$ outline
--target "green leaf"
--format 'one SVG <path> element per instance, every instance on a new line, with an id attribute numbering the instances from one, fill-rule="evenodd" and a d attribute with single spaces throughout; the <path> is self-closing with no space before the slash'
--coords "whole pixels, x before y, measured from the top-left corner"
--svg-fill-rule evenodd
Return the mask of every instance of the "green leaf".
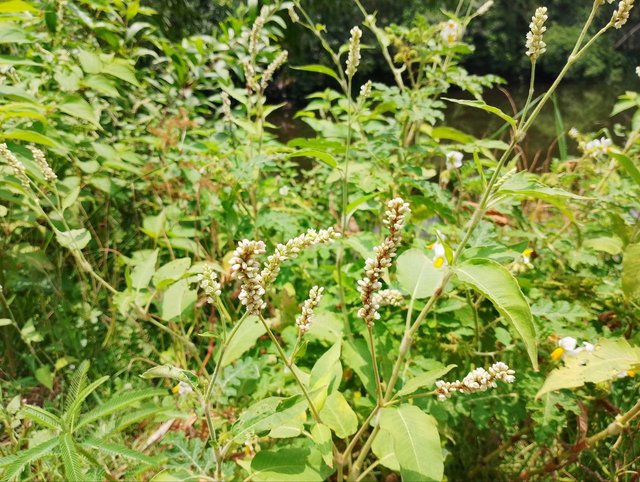
<path id="1" fill-rule="evenodd" d="M 443 100 L 447 100 L 454 103 L 483 110 L 487 112 L 495 115 L 507 122 L 513 127 L 515 128 L 516 124 L 516 120 L 512 117 L 508 115 L 498 108 L 493 106 L 490 106 L 483 101 L 475 100 L 456 99 L 448 98 L 443 98 Z"/>
<path id="2" fill-rule="evenodd" d="M 26 418 L 46 427 L 55 430 L 61 431 L 63 428 L 61 419 L 57 416 L 39 407 L 31 405 L 25 405 L 21 411 Z"/>
<path id="3" fill-rule="evenodd" d="M 147 389 L 142 390 L 126 392 L 114 396 L 110 399 L 82 416 L 79 422 L 76 426 L 76 430 L 99 419 L 132 406 L 138 402 L 152 397 L 166 395 L 168 391 L 159 389 Z"/>
<path id="4" fill-rule="evenodd" d="M 161 312 L 162 318 L 167 321 L 181 317 L 184 312 L 189 308 L 194 305 L 197 300 L 197 291 L 195 290 L 189 289 L 189 283 L 185 278 L 172 284 L 165 292 L 162 299 Z"/>
<path id="5" fill-rule="evenodd" d="M 419 389 L 431 387 L 435 382 L 458 365 L 451 364 L 445 367 L 438 368 L 424 372 L 409 380 L 399 391 L 395 397 L 401 397 L 412 393 Z"/>
<path id="6" fill-rule="evenodd" d="M 21 0 L 9 0 L 7 1 L 2 1 L 0 4 L 0 13 L 9 13 L 32 12 L 38 12 L 38 10 L 34 7 L 28 3 Z"/>
<path id="7" fill-rule="evenodd" d="M 400 466 L 396 457 L 394 449 L 394 444 L 392 435 L 386 430 L 380 429 L 377 436 L 375 437 L 371 447 L 372 451 L 382 465 L 396 472 L 400 472 Z"/>
<path id="8" fill-rule="evenodd" d="M 63 464 L 66 481 L 71 482 L 80 482 L 85 480 L 82 474 L 81 460 L 73 439 L 71 435 L 67 433 L 65 433 L 60 436 L 60 446 L 59 451 Z"/>
<path id="9" fill-rule="evenodd" d="M 323 463 L 321 455 L 318 451 L 305 448 L 286 448 L 278 450 L 265 450 L 258 452 L 251 462 L 251 480 L 258 482 L 266 481 L 291 482 L 324 482 L 333 471 Z"/>
<path id="10" fill-rule="evenodd" d="M 82 68 L 86 73 L 93 74 L 98 74 L 102 71 L 103 65 L 98 54 L 83 49 L 79 49 L 77 54 L 80 64 Z"/>
<path id="11" fill-rule="evenodd" d="M 155 249 L 140 263 L 133 268 L 131 275 L 131 287 L 138 290 L 147 288 L 151 279 L 155 272 L 155 267 L 157 260 L 159 250 Z"/>
<path id="12" fill-rule="evenodd" d="M 317 159 L 328 165 L 333 168 L 337 167 L 337 163 L 334 157 L 326 152 L 312 149 L 303 149 L 287 155 L 289 158 L 300 157 L 309 157 Z"/>
<path id="13" fill-rule="evenodd" d="M 623 244 L 622 240 L 617 237 L 600 237 L 588 239 L 584 242 L 584 246 L 592 249 L 614 255 L 620 254 L 622 252 Z"/>
<path id="14" fill-rule="evenodd" d="M 91 235 L 88 230 L 82 228 L 80 229 L 75 229 L 65 232 L 57 231 L 55 232 L 58 243 L 63 247 L 73 250 L 81 250 L 85 248 L 91 240 Z"/>
<path id="15" fill-rule="evenodd" d="M 320 73 L 328 76 L 333 78 L 340 84 L 340 79 L 336 72 L 332 69 L 326 66 L 318 64 L 309 64 L 311 65 L 299 66 L 290 66 L 291 69 L 309 72 Z"/>
<path id="16" fill-rule="evenodd" d="M 47 146 L 52 147 L 60 148 L 61 146 L 54 140 L 49 137 L 44 135 L 37 132 L 31 131 L 21 130 L 15 129 L 17 130 L 6 131 L 1 134 L 1 137 L 5 139 L 21 140 Z"/>
<path id="17" fill-rule="evenodd" d="M 29 449 L 19 452 L 13 461 L 6 465 L 2 474 L 4 480 L 10 481 L 17 480 L 25 468 L 37 460 L 49 454 L 60 444 L 61 438 L 59 437 L 55 437 L 43 443 Z"/>
<path id="18" fill-rule="evenodd" d="M 318 410 L 322 410 L 324 404 L 328 394 L 337 389 L 342 377 L 342 367 L 340 362 L 341 342 L 337 342 L 321 356 L 314 365 L 310 374 L 308 385 L 309 386 L 310 394 L 315 406 Z"/>
<path id="19" fill-rule="evenodd" d="M 5 326 L 11 325 L 12 324 L 12 320 L 7 318 L 0 318 L 0 327 Z"/>
<path id="20" fill-rule="evenodd" d="M 443 276 L 445 270 L 434 267 L 434 261 L 431 259 L 419 249 L 409 249 L 401 254 L 397 260 L 397 278 L 401 287 L 411 295 L 412 299 L 423 299 L 433 295 Z"/>
<path id="21" fill-rule="evenodd" d="M 443 476 L 443 458 L 437 426 L 435 419 L 415 406 L 411 405 L 402 405 L 396 408 L 391 407 L 382 409 L 380 413 L 380 427 L 392 436 L 394 452 L 400 467 L 400 471 L 403 481 L 441 481 Z"/>
<path id="22" fill-rule="evenodd" d="M 96 127 L 101 128 L 98 117 L 93 107 L 84 99 L 77 95 L 67 97 L 63 103 L 58 106 L 58 109 L 62 112 L 76 118 L 87 121 Z"/>
<path id="23" fill-rule="evenodd" d="M 191 265 L 191 258 L 178 258 L 164 265 L 157 270 L 153 276 L 153 284 L 159 289 L 166 287 L 179 279 L 184 275 Z"/>
<path id="24" fill-rule="evenodd" d="M 198 385 L 198 377 L 193 372 L 169 365 L 158 365 L 144 372 L 140 377 L 144 379 L 149 379 L 160 378 L 171 379 L 187 383 L 192 386 L 197 387 Z"/>
<path id="25" fill-rule="evenodd" d="M 622 290 L 627 298 L 636 301 L 640 300 L 640 243 L 628 245 L 623 254 L 622 269 Z"/>
<path id="26" fill-rule="evenodd" d="M 29 36 L 27 31 L 19 25 L 13 22 L 2 22 L 0 25 L 0 44 L 5 44 L 9 43 L 14 44 L 27 43 L 31 43 L 32 41 Z"/>
<path id="27" fill-rule="evenodd" d="M 53 386 L 53 375 L 49 367 L 44 365 L 35 370 L 34 374 L 36 379 L 44 386 L 50 390 L 52 390 Z"/>
<path id="28" fill-rule="evenodd" d="M 524 342 L 534 370 L 538 370 L 536 337 L 534 324 L 529 305 L 521 291 L 516 279 L 501 265 L 493 260 L 479 258 L 466 261 L 453 268 L 460 281 L 469 284 L 490 300 L 498 311 L 517 332 Z"/>
<path id="29" fill-rule="evenodd" d="M 559 389 L 582 387 L 586 382 L 599 383 L 617 379 L 619 374 L 632 369 L 637 370 L 640 366 L 640 347 L 631 346 L 623 337 L 618 339 L 601 339 L 596 345 L 593 353 L 582 351 L 575 355 L 566 356 L 564 360 L 564 366 L 554 369 L 548 376 L 545 382 L 536 395 L 536 399 L 545 394 Z"/>
<path id="30" fill-rule="evenodd" d="M 110 63 L 105 65 L 102 70 L 102 73 L 108 74 L 125 81 L 136 86 L 140 85 L 136 77 L 134 68 L 123 60 L 117 59 Z"/>
<path id="31" fill-rule="evenodd" d="M 376 387 L 370 351 L 365 340 L 360 339 L 356 339 L 352 341 L 345 341 L 343 347 L 343 358 L 348 367 L 352 369 L 358 376 L 363 385 L 371 397 L 375 398 L 377 396 Z"/>
<path id="32" fill-rule="evenodd" d="M 320 417 L 326 425 L 332 429 L 338 438 L 344 439 L 356 432 L 358 428 L 358 420 L 356 414 L 346 400 L 342 393 L 335 391 L 328 396 L 320 413 Z"/>
<path id="33" fill-rule="evenodd" d="M 609 153 L 609 155 L 617 160 L 618 162 L 627 172 L 636 183 L 640 187 L 640 171 L 632 159 L 623 154 L 619 153 Z"/>
<path id="34" fill-rule="evenodd" d="M 84 400 L 100 386 L 110 378 L 109 376 L 104 376 L 93 382 L 79 392 L 67 409 L 64 415 L 64 418 L 68 427 L 73 427 L 74 423 L 77 418 Z"/>
<path id="35" fill-rule="evenodd" d="M 331 430 L 326 425 L 318 423 L 313 426 L 310 432 L 316 447 L 318 448 L 322 456 L 323 461 L 330 467 L 333 467 L 333 447 Z"/>
<path id="36" fill-rule="evenodd" d="M 242 321 L 242 325 L 238 330 L 236 334 L 229 343 L 221 361 L 221 367 L 225 367 L 241 357 L 247 351 L 254 346 L 258 338 L 266 333 L 266 329 L 256 316 L 249 316 Z"/>
<path id="37" fill-rule="evenodd" d="M 121 456 L 139 463 L 150 465 L 155 465 L 158 461 L 152 457 L 151 457 L 122 445 L 112 443 L 108 443 L 96 438 L 90 438 L 80 444 L 85 448 L 89 448 L 96 449 L 107 455 L 114 456 Z"/>

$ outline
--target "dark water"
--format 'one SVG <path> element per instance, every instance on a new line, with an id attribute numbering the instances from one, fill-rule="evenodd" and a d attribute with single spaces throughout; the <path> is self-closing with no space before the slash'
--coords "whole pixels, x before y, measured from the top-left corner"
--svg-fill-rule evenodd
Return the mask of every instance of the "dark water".
<path id="1" fill-rule="evenodd" d="M 573 126 L 582 133 L 604 131 L 615 139 L 613 128 L 615 123 L 630 125 L 630 114 L 623 113 L 611 118 L 610 115 L 617 98 L 627 90 L 640 89 L 640 82 L 635 85 L 613 84 L 595 82 L 591 83 L 569 83 L 561 84 L 555 95 L 557 114 L 551 101 L 543 108 L 522 144 L 525 166 L 536 160 L 537 165 L 542 165 L 545 160 L 558 155 L 558 130 L 565 133 Z M 479 138 L 496 138 L 507 139 L 507 131 L 498 132 L 505 123 L 498 118 L 481 110 L 450 103 L 447 107 L 445 124 Z M 285 142 L 296 137 L 312 137 L 316 134 L 309 126 L 299 119 L 294 119 L 295 112 L 301 107 L 291 103 L 269 116 L 269 121 L 278 127 L 275 133 L 281 141 Z M 485 91 L 484 100 L 490 105 L 498 107 L 508 114 L 513 115 L 523 107 L 528 91 L 528 85 L 516 85 L 512 84 Z M 565 136 L 566 144 L 569 154 L 576 154 L 576 146 L 573 140 Z M 548 84 L 538 84 L 533 98 L 546 92 Z M 465 97 L 461 94 L 449 93 L 449 97 Z"/>

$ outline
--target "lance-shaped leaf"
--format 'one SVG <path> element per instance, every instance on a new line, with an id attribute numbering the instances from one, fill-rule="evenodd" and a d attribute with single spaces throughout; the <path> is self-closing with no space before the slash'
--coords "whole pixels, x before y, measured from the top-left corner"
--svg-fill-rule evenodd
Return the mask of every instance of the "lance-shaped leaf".
<path id="1" fill-rule="evenodd" d="M 524 342 L 534 369 L 538 370 L 536 336 L 531 311 L 528 303 L 521 291 L 516 279 L 501 265 L 489 259 L 478 258 L 466 261 L 453 268 L 459 280 L 470 285 L 490 300 L 498 311 L 517 332 Z"/>
<path id="2" fill-rule="evenodd" d="M 357 431 L 358 427 L 358 421 L 355 413 L 341 392 L 336 391 L 328 396 L 323 408 L 320 412 L 320 416 L 325 424 L 331 428 L 339 438 L 344 439 Z"/>

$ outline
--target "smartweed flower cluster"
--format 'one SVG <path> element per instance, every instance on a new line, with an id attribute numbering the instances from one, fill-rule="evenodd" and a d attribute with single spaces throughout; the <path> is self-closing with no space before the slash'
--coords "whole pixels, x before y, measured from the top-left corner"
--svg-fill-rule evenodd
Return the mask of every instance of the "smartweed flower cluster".
<path id="1" fill-rule="evenodd" d="M 436 392 L 438 400 L 443 401 L 451 397 L 453 393 L 457 392 L 465 394 L 469 394 L 477 392 L 482 392 L 497 387 L 497 380 L 510 384 L 515 381 L 515 371 L 511 369 L 503 362 L 496 362 L 487 370 L 481 367 L 473 370 L 466 375 L 462 381 L 457 380 L 453 382 L 449 382 L 442 380 L 436 381 Z"/>

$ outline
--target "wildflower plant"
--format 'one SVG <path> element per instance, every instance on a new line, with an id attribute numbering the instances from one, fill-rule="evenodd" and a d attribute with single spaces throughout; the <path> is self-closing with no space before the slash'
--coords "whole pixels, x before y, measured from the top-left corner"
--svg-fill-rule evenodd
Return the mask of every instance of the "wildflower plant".
<path id="1" fill-rule="evenodd" d="M 300 1 L 268 3 L 259 10 L 243 7 L 214 34 L 172 43 L 133 21 L 144 7 L 99 4 L 100 18 L 119 19 L 93 48 L 116 43 L 121 47 L 106 55 L 69 47 L 67 36 L 55 30 L 68 13 L 91 19 L 76 9 L 43 12 L 52 40 L 35 50 L 53 66 L 58 58 L 66 68 L 43 76 L 41 62 L 12 61 L 27 77 L 61 83 L 69 93 L 44 100 L 63 134 L 24 122 L 21 110 L 0 149 L 3 176 L 9 186 L 0 199 L 35 218 L 30 228 L 67 268 L 49 290 L 53 300 L 71 293 L 64 276 L 80 280 L 76 327 L 67 337 L 98 333 L 69 356 L 37 344 L 60 335 L 49 321 L 66 303 L 41 308 L 47 319 L 20 317 L 27 310 L 14 275 L 5 281 L 5 265 L 54 267 L 29 245 L 4 250 L 0 263 L 0 327 L 26 347 L 35 378 L 54 396 L 67 366 L 86 353 L 117 347 L 109 359 L 134 376 L 115 393 L 95 395 L 107 402 L 82 415 L 79 408 L 107 379 L 86 385 L 87 363 L 80 364 L 61 415 L 29 403 L 21 405 L 25 417 L 49 430 L 43 434 L 11 419 L 18 412 L 1 407 L 0 416 L 14 452 L 0 458 L 0 475 L 14 481 L 38 459 L 68 480 L 134 478 L 225 480 L 382 480 L 394 471 L 404 480 L 453 480 L 466 455 L 457 435 L 464 429 L 506 434 L 463 475 L 471 480 L 492 464 L 502 465 L 508 478 L 549 478 L 581 456 L 591 457 L 615 436 L 633 452 L 634 435 L 627 429 L 640 413 L 633 387 L 640 361 L 634 325 L 638 308 L 638 208 L 620 193 L 638 194 L 638 124 L 625 131 L 626 145 L 609 133 L 569 133 L 582 155 L 541 176 L 518 169 L 524 139 L 570 69 L 600 36 L 627 23 L 634 2 L 623 0 L 615 7 L 595 0 L 568 59 L 551 85 L 534 98 L 536 63 L 545 51 L 546 20 L 559 14 L 542 6 L 535 11 L 524 43 L 531 65 L 530 90 L 517 116 L 484 103 L 482 91 L 501 79 L 468 74 L 460 61 L 471 49 L 467 32 L 471 21 L 488 12 L 494 2 L 463 2 L 436 22 L 420 19 L 407 26 L 382 27 L 361 1 L 353 0 L 361 14 L 336 48 Z M 299 66 L 300 70 L 326 76 L 333 86 L 311 96 L 309 105 L 298 113 L 318 135 L 281 142 L 271 131 L 266 93 L 286 66 L 289 53 L 278 46 L 285 16 L 315 37 L 332 64 Z M 480 110 L 505 122 L 503 140 L 479 139 L 442 124 L 449 104 Z M 375 40 L 395 85 L 361 80 L 365 33 Z M 131 429 L 145 454 L 102 439 Z M 5 233 L 23 229 L 18 217 L 0 208 L 0 224 Z M 137 74 L 132 65 L 150 44 L 159 58 Z M 574 445 L 561 425 L 578 413 L 581 438 Z M 125 219 L 118 236 L 113 236 L 112 201 Z M 595 17 L 607 7 L 612 20 L 592 34 Z M 627 93 L 617 110 L 640 109 L 637 97 Z M 130 390 L 130 383 L 163 383 L 164 389 Z M 448 98 L 454 86 L 469 92 L 475 100 Z M 151 132 L 147 123 L 168 111 L 172 116 Z M 595 399 L 613 408 L 611 413 L 588 411 Z M 124 458 L 142 465 L 123 475 Z M 528 414 L 522 428 L 510 435 L 520 414 Z M 7 360 L 15 365 L 14 345 L 7 343 Z M 44 22 L 26 10 L 25 22 Z M 296 163 L 301 157 L 313 163 L 307 170 Z M 533 455 L 523 463 L 515 449 Z M 603 328 L 597 330 L 586 321 L 593 317 Z M 106 216 L 94 223 L 91 209 Z M 84 437 L 92 426 L 99 437 Z M 133 355 L 120 364 L 121 351 Z"/>

